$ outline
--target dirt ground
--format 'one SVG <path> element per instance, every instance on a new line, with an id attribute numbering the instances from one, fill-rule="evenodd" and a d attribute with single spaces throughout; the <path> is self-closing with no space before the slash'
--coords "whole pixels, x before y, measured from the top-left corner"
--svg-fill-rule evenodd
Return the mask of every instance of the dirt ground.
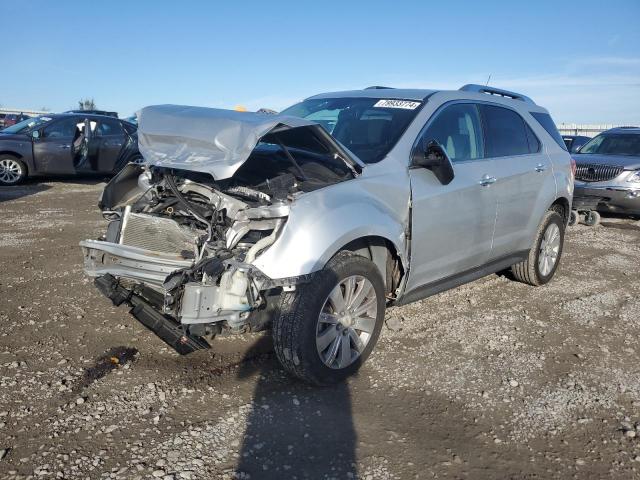
<path id="1" fill-rule="evenodd" d="M 605 217 L 602 227 L 570 227 L 561 266 L 552 284 L 535 289 L 495 275 L 403 308 L 390 308 L 377 349 L 356 378 L 335 388 L 315 389 L 291 379 L 279 368 L 266 336 L 236 336 L 217 339 L 213 349 L 179 357 L 129 315 L 125 307 L 114 308 L 83 275 L 79 240 L 102 235 L 105 226 L 96 205 L 102 181 L 66 179 L 0 189 L 0 479 L 47 478 L 282 479 L 543 478 L 640 478 L 640 221 Z"/>

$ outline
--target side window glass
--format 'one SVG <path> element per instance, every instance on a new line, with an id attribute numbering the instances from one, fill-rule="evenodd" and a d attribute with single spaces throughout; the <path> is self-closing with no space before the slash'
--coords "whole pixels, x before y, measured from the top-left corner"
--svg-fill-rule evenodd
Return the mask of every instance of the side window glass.
<path id="1" fill-rule="evenodd" d="M 97 130 L 97 136 L 113 135 L 117 135 L 122 133 L 122 129 L 119 121 L 108 119 L 100 120 Z"/>
<path id="2" fill-rule="evenodd" d="M 76 124 L 78 123 L 78 119 L 74 117 L 66 118 L 56 122 L 50 125 L 45 128 L 43 134 L 43 138 L 73 138 L 76 130 Z"/>
<path id="3" fill-rule="evenodd" d="M 536 153 L 540 151 L 541 145 L 538 138 L 528 124 L 525 122 L 526 133 L 529 146 L 529 153 Z"/>
<path id="4" fill-rule="evenodd" d="M 559 133 L 555 124 L 550 115 L 546 113 L 534 112 L 530 112 L 536 121 L 543 127 L 562 149 L 567 150 L 567 148 L 562 138 Z"/>
<path id="5" fill-rule="evenodd" d="M 463 161 L 484 158 L 483 138 L 478 110 L 474 104 L 455 104 L 445 107 L 437 116 L 426 129 L 422 137 L 423 141 L 428 142 L 435 140 L 443 147 L 452 161 Z"/>
<path id="6" fill-rule="evenodd" d="M 497 157 L 527 154 L 530 152 L 526 129 L 524 120 L 515 112 L 506 108 L 490 105 L 482 105 L 481 109 L 483 113 L 485 129 L 485 135 L 487 147 L 487 156 L 492 157 Z"/>

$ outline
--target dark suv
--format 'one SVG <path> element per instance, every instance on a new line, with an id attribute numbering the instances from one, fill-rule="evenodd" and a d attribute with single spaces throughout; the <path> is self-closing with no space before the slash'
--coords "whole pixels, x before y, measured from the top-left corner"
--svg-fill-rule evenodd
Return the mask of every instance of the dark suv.
<path id="1" fill-rule="evenodd" d="M 92 173 L 114 173 L 130 162 L 140 163 L 143 159 L 138 150 L 137 139 L 137 126 L 110 116 L 81 113 L 66 113 L 30 118 L 0 131 L 0 185 L 14 185 L 23 181 L 27 176 L 61 174 Z"/>

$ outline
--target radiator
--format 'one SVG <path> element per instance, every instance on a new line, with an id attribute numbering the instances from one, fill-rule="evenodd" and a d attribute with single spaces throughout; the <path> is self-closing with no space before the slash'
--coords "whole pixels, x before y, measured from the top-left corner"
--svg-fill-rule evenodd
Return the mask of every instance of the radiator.
<path id="1" fill-rule="evenodd" d="M 165 253 L 179 254 L 184 258 L 193 258 L 197 253 L 197 234 L 188 228 L 181 226 L 173 220 L 168 218 L 126 211 L 123 218 L 119 244 L 141 248 L 147 250 Z"/>

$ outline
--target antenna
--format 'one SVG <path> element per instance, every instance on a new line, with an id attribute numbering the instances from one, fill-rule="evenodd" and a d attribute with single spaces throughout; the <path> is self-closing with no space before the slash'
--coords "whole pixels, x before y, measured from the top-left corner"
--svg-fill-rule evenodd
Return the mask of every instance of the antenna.
<path id="1" fill-rule="evenodd" d="M 489 84 L 492 74 L 489 74 L 487 81 L 485 85 L 485 86 L 489 86 L 487 85 Z"/>

